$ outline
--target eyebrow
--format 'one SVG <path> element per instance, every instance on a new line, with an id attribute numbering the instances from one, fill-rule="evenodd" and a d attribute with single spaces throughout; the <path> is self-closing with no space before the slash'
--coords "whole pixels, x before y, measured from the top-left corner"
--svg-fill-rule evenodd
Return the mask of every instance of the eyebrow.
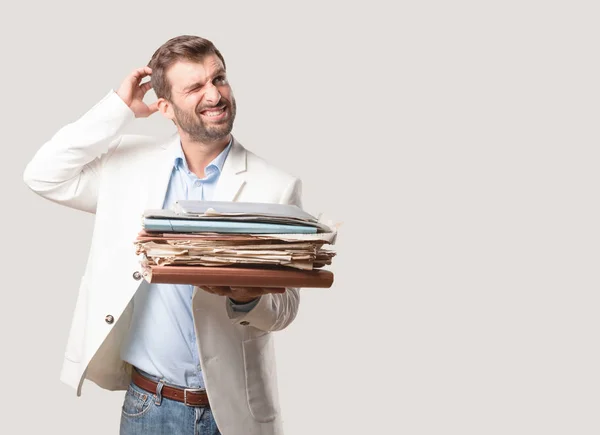
<path id="1" fill-rule="evenodd" d="M 203 85 L 206 83 L 204 82 L 196 82 L 194 83 L 189 85 L 184 88 L 183 88 L 182 92 L 187 92 L 192 89 L 193 89 L 199 85 Z M 223 69 L 217 69 L 219 70 L 215 71 L 212 78 L 218 77 L 218 76 L 226 74 L 226 71 Z"/>

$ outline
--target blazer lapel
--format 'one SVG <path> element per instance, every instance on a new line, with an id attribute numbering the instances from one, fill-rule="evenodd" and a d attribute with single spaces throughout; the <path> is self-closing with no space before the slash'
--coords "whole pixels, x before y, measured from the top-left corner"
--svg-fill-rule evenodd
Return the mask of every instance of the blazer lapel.
<path id="1" fill-rule="evenodd" d="M 175 133 L 172 138 L 165 142 L 161 150 L 154 156 L 149 169 L 148 178 L 146 185 L 148 186 L 148 194 L 145 206 L 145 209 L 162 209 L 173 168 L 176 148 L 180 142 L 179 134 Z"/>
<path id="2" fill-rule="evenodd" d="M 245 183 L 244 177 L 241 174 L 247 170 L 246 161 L 247 163 L 247 151 L 234 137 L 232 146 L 226 159 L 216 187 L 213 199 L 215 201 L 236 201 L 238 194 Z"/>

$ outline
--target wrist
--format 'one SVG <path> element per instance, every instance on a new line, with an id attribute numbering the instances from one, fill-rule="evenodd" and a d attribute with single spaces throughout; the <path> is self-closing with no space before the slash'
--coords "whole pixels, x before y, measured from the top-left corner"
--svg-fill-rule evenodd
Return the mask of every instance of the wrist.
<path id="1" fill-rule="evenodd" d="M 126 106 L 130 108 L 131 102 L 132 101 L 128 101 L 128 99 L 124 97 L 122 93 L 119 88 L 119 90 L 115 91 L 115 93 L 123 102 Z"/>

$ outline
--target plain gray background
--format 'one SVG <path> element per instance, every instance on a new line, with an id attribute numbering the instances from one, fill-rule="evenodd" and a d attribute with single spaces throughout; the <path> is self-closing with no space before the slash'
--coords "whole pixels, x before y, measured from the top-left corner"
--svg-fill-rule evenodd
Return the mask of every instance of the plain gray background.
<path id="1" fill-rule="evenodd" d="M 332 289 L 303 289 L 299 318 L 277 336 L 277 357 L 286 434 L 599 434 L 599 231 L 598 187 L 599 40 L 597 1 L 519 1 L 493 2 L 317 2 L 60 2 L 15 4 L 0 17 L 3 154 L 1 161 L 3 306 L 0 322 L 2 337 L 2 426 L 5 433 L 115 434 L 118 430 L 122 392 L 107 392 L 86 381 L 81 399 L 58 379 L 77 289 L 89 248 L 93 216 L 53 204 L 32 194 L 21 180 L 23 169 L 36 150 L 64 124 L 77 119 L 136 67 L 146 64 L 156 47 L 178 34 L 197 34 L 212 40 L 223 53 L 239 108 L 233 134 L 248 148 L 303 180 L 305 210 L 342 221 L 334 266 L 336 281 Z M 170 135 L 173 126 L 158 114 L 130 125 L 128 132 Z"/>

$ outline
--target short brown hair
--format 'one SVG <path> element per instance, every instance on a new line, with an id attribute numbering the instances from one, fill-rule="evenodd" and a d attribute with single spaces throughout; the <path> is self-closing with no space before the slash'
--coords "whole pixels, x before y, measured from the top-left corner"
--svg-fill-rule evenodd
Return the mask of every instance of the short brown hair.
<path id="1" fill-rule="evenodd" d="M 226 68 L 225 61 L 222 55 L 212 42 L 201 37 L 189 35 L 181 35 L 173 38 L 169 40 L 156 50 L 148 64 L 152 71 L 151 80 L 153 88 L 158 98 L 164 98 L 170 101 L 171 95 L 171 85 L 166 76 L 167 70 L 175 63 L 180 60 L 184 60 L 200 62 L 206 55 L 215 54 L 222 61 L 224 68 Z"/>

